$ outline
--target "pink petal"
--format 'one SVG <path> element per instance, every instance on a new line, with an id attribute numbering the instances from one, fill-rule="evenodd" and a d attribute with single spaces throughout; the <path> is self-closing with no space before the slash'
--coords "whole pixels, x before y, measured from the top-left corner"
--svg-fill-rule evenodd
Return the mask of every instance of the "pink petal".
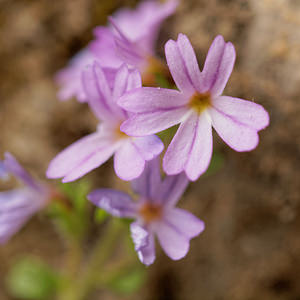
<path id="1" fill-rule="evenodd" d="M 144 159 L 135 146 L 129 139 L 116 151 L 114 158 L 114 168 L 117 176 L 123 180 L 128 181 L 139 177 L 142 173 L 144 169 L 145 165 L 145 161 Z"/>
<path id="2" fill-rule="evenodd" d="M 223 91 L 230 76 L 233 68 L 236 56 L 234 46 L 230 42 L 226 43 L 225 42 L 222 36 L 217 36 L 214 40 L 208 52 L 202 74 L 204 82 L 203 81 L 203 86 L 205 90 L 209 90 L 214 95 L 220 95 Z"/>
<path id="3" fill-rule="evenodd" d="M 226 143 L 232 148 L 238 152 L 249 151 L 253 150 L 258 145 L 259 139 L 256 129 L 251 128 L 239 122 L 220 112 L 215 109 L 210 109 L 210 113 L 212 120 L 212 124 L 215 129 L 219 135 L 224 141 Z"/>
<path id="4" fill-rule="evenodd" d="M 202 175 L 207 169 L 210 163 L 213 150 L 213 145 L 212 130 L 211 121 L 208 115 L 204 111 L 198 118 L 197 126 L 195 132 L 194 141 L 190 151 L 189 156 L 184 168 L 185 171 L 190 180 L 194 181 L 198 179 L 200 175 Z"/>
<path id="5" fill-rule="evenodd" d="M 179 108 L 175 109 L 165 111 L 163 110 L 158 110 L 154 112 L 139 114 L 134 115 L 127 120 L 121 125 L 120 129 L 124 132 L 130 136 L 141 136 L 150 135 L 162 131 L 175 125 L 181 122 L 182 118 L 184 117 L 187 112 L 187 108 Z"/>
<path id="6" fill-rule="evenodd" d="M 177 44 L 179 50 L 187 72 L 190 79 L 195 89 L 201 91 L 202 89 L 200 79 L 200 71 L 196 56 L 193 48 L 187 36 L 183 34 L 179 34 Z"/>
<path id="7" fill-rule="evenodd" d="M 229 117 L 247 126 L 257 130 L 261 130 L 269 125 L 269 115 L 267 111 L 260 105 L 253 102 L 237 98 L 230 97 L 226 96 L 221 96 L 213 99 L 213 106 L 218 110 Z"/>
<path id="8" fill-rule="evenodd" d="M 135 192 L 141 196 L 146 199 L 159 200 L 156 197 L 158 188 L 161 184 L 160 164 L 160 160 L 158 156 L 156 158 L 146 163 L 145 168 L 142 174 L 137 178 L 131 182 L 132 187 Z"/>
<path id="9" fill-rule="evenodd" d="M 134 43 L 124 34 L 122 29 L 112 17 L 110 17 L 109 20 L 114 29 L 115 35 L 114 33 L 115 38 L 116 48 L 118 54 L 123 61 L 132 66 L 139 67 L 143 64 L 144 56 L 141 50 L 138 46 Z"/>
<path id="10" fill-rule="evenodd" d="M 151 112 L 155 111 L 159 109 L 166 110 L 177 108 L 186 104 L 189 98 L 184 97 L 181 93 L 175 90 L 159 88 L 145 87 L 141 87 L 143 88 L 136 89 L 123 95 L 119 100 L 118 103 L 121 107 L 128 111 L 135 113 Z"/>
<path id="11" fill-rule="evenodd" d="M 162 221 L 159 225 L 157 230 L 156 231 L 157 236 L 161 246 L 166 254 L 172 259 L 174 260 L 178 260 L 184 257 L 185 257 L 189 250 L 189 238 L 186 237 L 182 232 L 178 230 L 178 228 L 164 221 Z"/>
<path id="12" fill-rule="evenodd" d="M 107 27 L 102 26 L 98 26 L 93 30 L 94 36 L 95 34 L 95 39 L 89 43 L 88 48 L 94 55 L 100 63 L 102 67 L 117 68 L 121 66 L 123 62 L 117 54 L 115 41 L 114 39 L 114 35 L 111 29 Z"/>
<path id="13" fill-rule="evenodd" d="M 130 91 L 130 90 L 138 88 L 142 86 L 142 80 L 140 72 L 136 69 L 132 69 L 134 70 L 130 70 L 130 74 L 129 74 L 127 87 L 126 91 Z"/>
<path id="14" fill-rule="evenodd" d="M 154 236 L 142 227 L 136 222 L 135 222 L 130 225 L 131 234 L 133 241 L 135 245 L 135 249 L 137 252 L 139 258 L 142 263 L 148 266 L 152 264 L 154 261 L 156 256 L 155 253 L 155 249 Z"/>
<path id="15" fill-rule="evenodd" d="M 163 160 L 163 167 L 165 172 L 169 175 L 178 174 L 183 171 L 186 163 L 189 157 L 190 152 L 193 145 L 196 134 L 196 130 L 198 122 L 198 114 L 195 113 L 191 113 L 187 120 L 182 123 L 177 131 L 170 144 L 167 150 Z"/>
<path id="16" fill-rule="evenodd" d="M 172 209 L 171 209 L 165 213 L 164 218 L 168 223 L 173 225 L 175 227 L 183 234 L 189 239 L 197 236 L 203 231 L 205 227 L 204 222 L 185 210 L 178 208 L 174 208 Z"/>
<path id="17" fill-rule="evenodd" d="M 95 73 L 93 67 L 88 67 L 82 73 L 82 80 L 84 89 L 87 96 L 89 105 L 97 117 L 101 120 L 108 122 L 113 122 L 114 118 L 113 114 L 107 102 L 107 97 L 111 97 L 108 91 L 109 87 L 107 85 L 102 92 L 102 87 L 108 84 L 105 78 L 104 74 L 100 68 L 96 67 L 98 71 Z M 98 85 L 101 83 L 101 86 Z"/>
<path id="18" fill-rule="evenodd" d="M 176 42 L 172 40 L 170 40 L 166 43 L 165 48 L 165 53 L 169 69 L 176 84 L 180 91 L 187 93 L 190 97 L 195 91 L 195 88 L 192 83 L 189 76 L 186 66 Z"/>
<path id="19" fill-rule="evenodd" d="M 160 139 L 160 138 L 155 135 L 151 135 L 151 136 L 140 137 L 134 138 L 133 137 L 132 142 L 135 146 L 139 152 L 142 157 L 147 161 L 151 160 L 155 157 L 157 156 L 163 151 L 164 145 Z"/>
<path id="20" fill-rule="evenodd" d="M 6 172 L 10 173 L 18 179 L 23 181 L 24 184 L 28 186 L 37 191 L 40 191 L 42 188 L 40 184 L 26 171 L 12 154 L 8 152 L 5 152 L 4 156 L 3 165 Z"/>
<path id="21" fill-rule="evenodd" d="M 161 204 L 163 204 L 165 208 L 167 206 L 171 207 L 176 205 L 179 200 L 187 187 L 189 183 L 189 181 L 185 173 L 183 171 L 183 173 L 176 175 L 170 176 L 166 176 L 162 184 L 158 185 L 157 183 L 156 185 L 156 189 L 154 189 L 154 198 L 155 198 L 159 199 Z"/>
<path id="22" fill-rule="evenodd" d="M 123 64 L 119 69 L 116 75 L 115 80 L 113 92 L 113 99 L 116 100 L 124 94 L 127 88 L 127 87 L 129 72 L 128 68 L 126 64 Z"/>
<path id="23" fill-rule="evenodd" d="M 122 192 L 111 189 L 98 189 L 93 191 L 87 196 L 88 200 L 97 206 L 103 209 L 112 215 L 118 217 L 132 218 L 136 216 L 137 208 L 136 203 L 132 201 L 131 197 L 127 194 Z"/>
<path id="24" fill-rule="evenodd" d="M 48 178 L 57 178 L 64 177 L 63 182 L 72 181 L 79 178 L 93 169 L 99 166 L 104 162 L 112 155 L 116 148 L 116 144 L 110 139 L 96 132 L 85 137 L 79 140 L 64 150 L 55 157 L 50 163 L 46 174 Z"/>

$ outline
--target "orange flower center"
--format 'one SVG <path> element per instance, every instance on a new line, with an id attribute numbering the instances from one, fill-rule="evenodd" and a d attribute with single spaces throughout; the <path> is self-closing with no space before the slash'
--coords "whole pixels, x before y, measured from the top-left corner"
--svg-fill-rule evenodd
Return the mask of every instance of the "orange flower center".
<path id="1" fill-rule="evenodd" d="M 146 223 L 149 223 L 160 218 L 162 214 L 162 209 L 160 205 L 150 203 L 146 203 L 142 205 L 139 211 L 139 212 L 143 219 Z"/>
<path id="2" fill-rule="evenodd" d="M 200 114 L 206 109 L 211 106 L 211 97 L 209 92 L 205 93 L 200 93 L 196 92 L 190 99 L 189 104 L 189 106 L 199 114 Z"/>

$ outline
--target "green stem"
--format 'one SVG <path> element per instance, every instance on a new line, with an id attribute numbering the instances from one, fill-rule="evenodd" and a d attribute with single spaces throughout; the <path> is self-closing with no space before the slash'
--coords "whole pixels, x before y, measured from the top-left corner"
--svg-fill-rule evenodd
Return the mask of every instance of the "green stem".
<path id="1" fill-rule="evenodd" d="M 105 233 L 103 237 L 99 239 L 94 247 L 91 255 L 85 268 L 80 275 L 78 271 L 72 274 L 77 278 L 72 278 L 66 289 L 64 289 L 58 299 L 61 300 L 84 300 L 88 296 L 91 291 L 99 285 L 99 276 L 102 267 L 109 257 L 111 255 L 113 247 L 118 239 L 120 233 L 122 228 L 124 228 L 123 224 L 117 219 L 112 219 L 108 229 Z"/>

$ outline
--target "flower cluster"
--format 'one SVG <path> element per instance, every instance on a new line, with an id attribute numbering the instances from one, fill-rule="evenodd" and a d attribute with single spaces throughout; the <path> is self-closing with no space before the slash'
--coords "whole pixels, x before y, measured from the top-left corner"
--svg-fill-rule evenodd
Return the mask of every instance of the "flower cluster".
<path id="1" fill-rule="evenodd" d="M 88 197 L 93 203 L 115 216 L 137 219 L 131 225 L 131 234 L 140 260 L 148 266 L 155 260 L 154 237 L 156 235 L 163 249 L 170 258 L 179 259 L 185 256 L 189 247 L 189 240 L 202 232 L 204 228 L 204 223 L 189 213 L 174 207 L 187 185 L 189 180 L 194 181 L 207 170 L 212 156 L 212 126 L 229 146 L 237 151 L 251 151 L 258 145 L 258 132 L 269 124 L 268 113 L 257 103 L 222 95 L 224 89 L 232 71 L 236 56 L 234 46 L 229 42 L 225 42 L 222 36 L 217 36 L 211 45 L 202 71 L 200 71 L 194 50 L 186 35 L 179 34 L 177 41 L 169 40 L 165 46 L 167 65 L 178 90 L 161 88 L 153 85 L 153 74 L 163 73 L 166 68 L 154 54 L 154 46 L 160 23 L 175 10 L 177 2 L 172 0 L 164 4 L 153 1 L 145 1 L 135 10 L 121 10 L 109 19 L 111 23 L 106 27 L 95 28 L 95 40 L 59 74 L 63 88 L 60 94 L 62 99 L 75 95 L 79 101 L 86 101 L 101 122 L 96 132 L 78 141 L 59 154 L 50 164 L 47 173 L 48 178 L 63 178 L 63 182 L 73 181 L 99 166 L 114 154 L 114 166 L 116 174 L 122 179 L 132 181 L 133 188 L 139 196 L 139 200 L 134 202 L 128 194 L 108 189 L 99 189 L 92 192 Z M 163 156 L 163 169 L 167 175 L 165 179 L 161 180 L 158 155 L 163 151 L 164 146 L 156 134 L 177 124 L 181 124 Z"/>
<path id="2" fill-rule="evenodd" d="M 130 181 L 138 199 L 134 200 L 126 193 L 110 189 L 96 189 L 87 196 L 91 202 L 115 216 L 135 219 L 130 228 L 133 241 L 140 260 L 147 266 L 155 261 L 155 236 L 165 252 L 173 260 L 181 259 L 188 253 L 190 239 L 200 234 L 204 229 L 204 223 L 191 213 L 175 207 L 190 181 L 195 181 L 208 169 L 212 155 L 213 148 L 212 127 L 232 149 L 240 152 L 253 150 L 258 144 L 259 139 L 258 132 L 269 125 L 269 115 L 261 105 L 245 100 L 222 95 L 233 68 L 236 56 L 234 46 L 220 35 L 215 38 L 208 52 L 202 71 L 200 70 L 194 50 L 186 35 L 179 33 L 177 41 L 169 40 L 165 46 L 166 65 L 156 55 L 154 49 L 161 23 L 174 12 L 177 5 L 177 0 L 170 0 L 164 3 L 153 0 L 149 0 L 140 4 L 135 10 L 125 9 L 119 11 L 109 18 L 109 25 L 97 27 L 94 31 L 95 39 L 70 62 L 69 66 L 58 73 L 57 78 L 60 85 L 59 98 L 65 100 L 75 96 L 79 102 L 86 102 L 99 120 L 99 124 L 95 132 L 79 140 L 62 151 L 50 162 L 47 172 L 47 178 L 62 178 L 62 182 L 70 182 L 78 179 L 107 161 L 113 155 L 115 174 L 123 180 Z M 9 204 L 18 207 L 27 206 L 29 199 L 33 203 L 37 202 L 36 195 L 45 200 L 45 191 L 28 177 L 17 172 L 30 189 L 30 196 L 22 190 L 18 195 L 18 200 Z M 160 172 L 160 155 L 164 149 L 164 145 L 157 134 L 175 125 L 179 125 L 176 133 L 164 153 L 162 168 L 166 175 L 162 180 Z M 162 88 L 156 85 L 156 74 L 167 77 L 170 73 L 177 89 Z M 34 209 L 31 204 L 19 219 L 22 224 L 44 201 L 40 200 Z M 2 221 L 0 213 L 0 225 L 15 217 L 8 215 L 9 206 Z M 8 170 L 12 170 L 7 162 L 3 166 Z M 15 191 L 8 197 L 17 199 Z M 3 234 L 1 230 L 0 236 L 8 237 L 10 233 Z M 5 175 L 0 165 L 0 177 Z M 10 227 L 11 232 L 15 232 L 17 227 Z M 169 76 L 166 80 L 172 80 Z"/>

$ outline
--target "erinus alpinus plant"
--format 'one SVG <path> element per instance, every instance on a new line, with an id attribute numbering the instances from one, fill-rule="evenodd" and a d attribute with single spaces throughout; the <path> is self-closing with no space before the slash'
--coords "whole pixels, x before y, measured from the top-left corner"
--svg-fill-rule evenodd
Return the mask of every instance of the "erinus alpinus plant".
<path id="1" fill-rule="evenodd" d="M 46 174 L 48 179 L 61 179 L 62 183 L 53 180 L 37 181 L 30 176 L 10 153 L 6 153 L 0 167 L 0 177 L 7 181 L 11 174 L 23 182 L 22 188 L 0 192 L 0 244 L 6 244 L 33 214 L 43 210 L 55 221 L 56 227 L 69 249 L 62 264 L 67 263 L 60 271 L 51 270 L 40 262 L 30 264 L 36 273 L 31 272 L 42 286 L 43 276 L 52 283 L 31 297 L 39 299 L 55 296 L 59 299 L 80 300 L 87 299 L 91 292 L 98 288 L 119 289 L 126 280 L 142 281 L 145 271 L 144 265 L 149 266 L 155 262 L 158 244 L 170 259 L 178 260 L 188 255 L 191 240 L 201 234 L 205 227 L 200 217 L 180 208 L 180 200 L 190 181 L 195 181 L 206 172 L 212 159 L 213 147 L 212 127 L 228 146 L 238 152 L 251 151 L 259 144 L 258 132 L 269 125 L 269 116 L 263 107 L 255 102 L 223 95 L 223 91 L 232 72 L 236 57 L 235 48 L 231 42 L 226 42 L 222 36 L 213 37 L 205 60 L 200 68 L 191 42 L 185 34 L 179 32 L 177 40 L 170 40 L 164 45 L 165 59 L 158 56 L 155 51 L 159 30 L 164 20 L 175 12 L 178 2 L 173 0 L 163 2 L 151 0 L 142 2 L 134 9 L 122 8 L 109 17 L 107 25 L 94 28 L 94 39 L 70 61 L 69 65 L 58 73 L 55 79 L 60 87 L 58 98 L 64 101 L 74 97 L 80 102 L 86 102 L 99 121 L 94 133 L 85 136 L 61 151 L 49 164 Z M 81 178 L 104 163 L 112 157 L 115 174 L 122 180 L 130 182 L 127 190 L 114 190 L 109 187 L 98 187 L 91 189 L 92 184 Z M 119 263 L 111 264 L 110 259 L 117 242 L 127 249 Z M 103 227 L 98 236 L 91 237 L 91 226 Z M 9 281 L 12 286 L 19 271 L 15 269 Z M 126 236 L 131 236 L 130 244 L 126 243 Z M 137 254 L 133 259 L 131 245 Z M 91 240 L 86 248 L 87 236 Z"/>

